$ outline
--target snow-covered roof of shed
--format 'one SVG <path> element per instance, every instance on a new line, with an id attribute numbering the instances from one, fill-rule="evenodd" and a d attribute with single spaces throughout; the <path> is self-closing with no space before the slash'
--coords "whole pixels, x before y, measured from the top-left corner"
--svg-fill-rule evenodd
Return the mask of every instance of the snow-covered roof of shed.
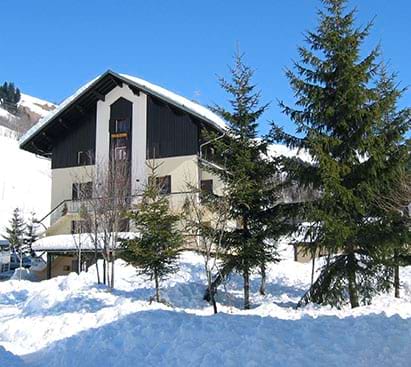
<path id="1" fill-rule="evenodd" d="M 23 135 L 20 140 L 20 147 L 24 144 L 49 123 L 58 115 L 65 110 L 81 96 L 91 89 L 97 82 L 108 75 L 111 75 L 141 90 L 146 93 L 153 95 L 187 112 L 192 114 L 197 117 L 206 121 L 218 129 L 226 130 L 226 124 L 222 118 L 205 107 L 197 103 L 157 85 L 136 77 L 124 74 L 118 74 L 110 70 L 98 76 L 81 87 L 73 94 L 67 98 L 52 111 L 46 115 Z"/>
<path id="2" fill-rule="evenodd" d="M 89 233 L 82 233 L 80 234 L 66 234 L 47 236 L 37 240 L 32 245 L 32 250 L 40 252 L 43 251 L 78 251 L 80 247 L 82 251 L 94 251 L 95 249 L 93 238 Z M 121 232 L 117 234 L 119 240 L 133 238 L 137 235 L 131 232 Z M 104 235 L 102 234 L 97 236 L 98 249 L 102 250 L 104 246 L 103 239 Z M 119 246 L 117 243 L 115 247 Z"/>

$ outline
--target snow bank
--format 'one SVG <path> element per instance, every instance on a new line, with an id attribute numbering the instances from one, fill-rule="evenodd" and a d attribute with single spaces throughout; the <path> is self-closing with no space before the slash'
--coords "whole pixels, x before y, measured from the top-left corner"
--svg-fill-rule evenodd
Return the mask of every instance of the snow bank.
<path id="1" fill-rule="evenodd" d="M 2 355 L 12 358 L 11 353 L 21 358 L 27 366 L 89 366 L 93 367 L 146 365 L 151 366 L 259 366 L 264 365 L 287 366 L 408 366 L 411 358 L 411 267 L 401 268 L 402 299 L 396 299 L 391 295 L 381 295 L 375 299 L 373 305 L 352 310 L 347 307 L 340 310 L 312 305 L 296 310 L 295 305 L 310 283 L 311 264 L 293 263 L 291 247 L 284 247 L 282 254 L 284 261 L 267 268 L 267 296 L 258 295 L 259 276 L 251 277 L 252 310 L 242 311 L 242 278 L 234 274 L 218 294 L 219 314 L 214 316 L 211 308 L 202 298 L 205 287 L 202 257 L 191 252 L 184 252 L 180 259 L 180 270 L 162 284 L 161 295 L 169 305 L 148 302 L 154 291 L 152 282 L 136 274 L 135 269 L 118 260 L 116 268 L 116 289 L 109 293 L 104 286 L 96 284 L 95 266 L 88 273 L 72 274 L 37 283 L 13 280 L 0 282 L 0 343 L 9 353 L 0 348 L 0 367 Z"/>

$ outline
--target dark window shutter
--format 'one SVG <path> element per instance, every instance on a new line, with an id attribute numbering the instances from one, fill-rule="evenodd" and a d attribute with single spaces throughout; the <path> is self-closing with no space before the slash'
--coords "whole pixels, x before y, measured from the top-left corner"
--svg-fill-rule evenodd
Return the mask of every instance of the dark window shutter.
<path id="1" fill-rule="evenodd" d="M 72 186 L 72 200 L 78 200 L 79 198 L 79 187 L 78 183 L 73 183 Z"/>

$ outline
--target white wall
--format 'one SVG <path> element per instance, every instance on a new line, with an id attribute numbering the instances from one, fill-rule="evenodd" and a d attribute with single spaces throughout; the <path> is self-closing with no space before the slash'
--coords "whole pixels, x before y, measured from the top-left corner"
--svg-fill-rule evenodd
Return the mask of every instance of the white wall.
<path id="1" fill-rule="evenodd" d="M 54 169 L 52 171 L 52 197 L 51 208 L 53 208 L 57 205 L 64 200 L 68 200 L 72 199 L 72 184 L 75 183 L 87 182 L 91 181 L 95 175 L 94 170 L 94 165 L 84 166 L 73 167 Z"/>
<path id="2" fill-rule="evenodd" d="M 109 162 L 109 151 L 110 141 L 109 130 L 110 106 L 121 97 L 126 99 L 133 103 L 132 118 L 132 164 L 131 171 L 132 193 L 138 192 L 144 182 L 145 176 L 146 140 L 146 129 L 147 119 L 146 115 L 147 107 L 147 99 L 145 94 L 141 92 L 140 95 L 135 95 L 127 85 L 123 84 L 122 88 L 118 86 L 105 96 L 105 101 L 97 101 L 96 138 L 96 164 L 99 169 L 106 169 Z"/>

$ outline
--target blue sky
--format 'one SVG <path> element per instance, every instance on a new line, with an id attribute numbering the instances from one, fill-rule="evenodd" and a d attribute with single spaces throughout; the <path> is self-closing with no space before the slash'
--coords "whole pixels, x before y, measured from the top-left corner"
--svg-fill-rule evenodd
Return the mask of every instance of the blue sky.
<path id="1" fill-rule="evenodd" d="M 261 121 L 261 133 L 267 132 L 268 120 L 274 120 L 289 131 L 293 131 L 293 126 L 281 112 L 276 102 L 278 98 L 292 103 L 292 94 L 284 75 L 284 68 L 291 66 L 292 59 L 297 59 L 296 47 L 302 44 L 304 31 L 311 29 L 316 25 L 316 10 L 320 5 L 320 0 L 225 0 L 194 1 L 190 0 L 159 1 L 117 0 L 73 0 L 69 1 L 47 0 L 1 0 L 2 21 L 2 39 L 0 63 L 0 81 L 13 81 L 26 93 L 58 103 L 87 81 L 108 69 L 141 77 L 205 104 L 216 102 L 225 105 L 226 97 L 218 86 L 216 75 L 227 75 L 227 67 L 238 43 L 246 55 L 246 62 L 256 69 L 255 80 L 261 90 L 265 102 L 272 101 L 272 105 Z M 375 25 L 366 45 L 366 51 L 381 41 L 384 58 L 389 62 L 391 70 L 398 71 L 400 83 L 404 86 L 411 84 L 411 69 L 408 64 L 411 59 L 410 32 L 411 2 L 407 0 L 352 0 L 349 4 L 358 8 L 358 24 L 364 24 L 375 16 Z M 401 105 L 411 105 L 411 91 L 402 100 Z"/>

